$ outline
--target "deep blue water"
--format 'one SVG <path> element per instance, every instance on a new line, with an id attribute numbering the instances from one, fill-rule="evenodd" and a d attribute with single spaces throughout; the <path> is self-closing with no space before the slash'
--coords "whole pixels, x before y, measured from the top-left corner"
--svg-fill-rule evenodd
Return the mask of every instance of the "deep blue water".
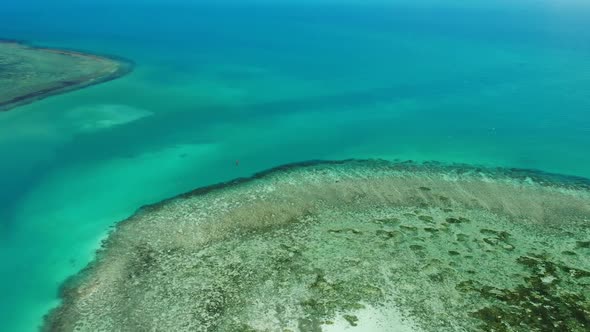
<path id="1" fill-rule="evenodd" d="M 132 1 L 31 1 L 5 3 L 0 10 L 0 38 L 20 39 L 39 44 L 121 56 L 137 62 L 135 72 L 120 80 L 37 102 L 0 115 L 0 260 L 0 321 L 6 331 L 34 330 L 43 314 L 56 303 L 58 284 L 85 266 L 108 228 L 141 206 L 200 186 L 245 175 L 283 163 L 312 159 L 367 158 L 430 160 L 526 168 L 590 177 L 590 6 L 580 1 L 554 1 L 474 2 L 466 5 L 458 1 L 337 2 L 253 1 L 196 2 Z"/>

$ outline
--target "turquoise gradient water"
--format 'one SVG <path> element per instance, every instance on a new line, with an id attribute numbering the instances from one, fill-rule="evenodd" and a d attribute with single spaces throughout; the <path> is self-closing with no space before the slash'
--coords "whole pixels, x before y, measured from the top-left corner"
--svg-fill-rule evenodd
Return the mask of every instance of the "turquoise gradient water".
<path id="1" fill-rule="evenodd" d="M 527 168 L 590 177 L 590 6 L 573 0 L 558 1 L 470 2 L 467 6 L 458 1 L 316 2 L 212 1 L 63 1 L 56 3 L 29 0 L 1 6 L 0 13 L 0 37 L 27 40 L 39 45 L 71 48 L 126 57 L 136 62 L 136 70 L 126 78 L 34 103 L 0 115 L 0 322 L 2 331 L 33 331 L 38 326 L 44 313 L 58 303 L 56 291 L 65 278 L 84 268 L 112 224 L 129 216 L 139 207 L 199 186 L 246 175 L 283 163 L 310 159 L 371 158 L 429 160 Z"/>

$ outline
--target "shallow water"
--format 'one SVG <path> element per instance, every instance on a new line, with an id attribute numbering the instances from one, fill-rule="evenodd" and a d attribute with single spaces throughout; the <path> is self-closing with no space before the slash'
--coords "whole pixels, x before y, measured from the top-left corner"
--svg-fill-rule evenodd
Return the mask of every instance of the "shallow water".
<path id="1" fill-rule="evenodd" d="M 333 0 L 296 5 L 288 0 L 273 5 L 251 0 L 244 2 L 152 2 L 63 1 L 56 5 L 41 1 L 25 1 L 4 5 L 0 13 L 0 37 L 28 40 L 41 45 L 71 48 L 120 56 L 134 60 L 138 66 L 130 76 L 109 83 L 40 101 L 0 115 L 0 200 L 0 279 L 0 321 L 6 331 L 33 331 L 46 311 L 57 303 L 57 288 L 66 278 L 86 265 L 109 227 L 133 213 L 139 207 L 199 186 L 243 176 L 283 163 L 311 159 L 367 158 L 430 160 L 527 168 L 590 177 L 590 155 L 585 152 L 590 144 L 590 8 L 581 1 L 523 1 L 516 4 L 475 2 L 467 6 L 455 1 L 432 1 L 420 5 L 404 2 L 335 5 Z"/>

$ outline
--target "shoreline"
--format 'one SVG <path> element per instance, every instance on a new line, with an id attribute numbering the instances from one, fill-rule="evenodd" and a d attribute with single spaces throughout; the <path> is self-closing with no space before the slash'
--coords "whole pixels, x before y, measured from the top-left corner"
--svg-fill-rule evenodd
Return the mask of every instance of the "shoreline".
<path id="1" fill-rule="evenodd" d="M 117 56 L 90 53 L 78 50 L 63 48 L 53 48 L 38 46 L 26 41 L 7 39 L 0 39 L 0 46 L 5 45 L 17 47 L 33 51 L 61 55 L 68 57 L 77 58 L 108 64 L 115 64 L 115 70 L 98 73 L 94 76 L 83 76 L 73 80 L 57 81 L 51 86 L 23 94 L 4 101 L 0 101 L 0 112 L 8 112 L 20 106 L 26 105 L 49 97 L 77 90 L 114 80 L 125 76 L 134 70 L 135 64 L 133 61 Z"/>

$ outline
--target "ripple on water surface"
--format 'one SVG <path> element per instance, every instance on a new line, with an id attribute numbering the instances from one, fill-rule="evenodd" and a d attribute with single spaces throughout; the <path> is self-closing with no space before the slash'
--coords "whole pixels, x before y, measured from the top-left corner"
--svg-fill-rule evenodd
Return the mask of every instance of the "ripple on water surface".
<path id="1" fill-rule="evenodd" d="M 144 330 L 181 331 L 461 331 L 468 330 L 499 331 L 587 331 L 590 327 L 590 188 L 588 181 L 520 170 L 482 169 L 470 167 L 372 161 L 293 164 L 260 174 L 253 178 L 201 189 L 140 210 L 136 215 L 118 225 L 103 246 L 94 263 L 63 285 L 63 304 L 48 315 L 44 329 L 53 331 Z"/>

